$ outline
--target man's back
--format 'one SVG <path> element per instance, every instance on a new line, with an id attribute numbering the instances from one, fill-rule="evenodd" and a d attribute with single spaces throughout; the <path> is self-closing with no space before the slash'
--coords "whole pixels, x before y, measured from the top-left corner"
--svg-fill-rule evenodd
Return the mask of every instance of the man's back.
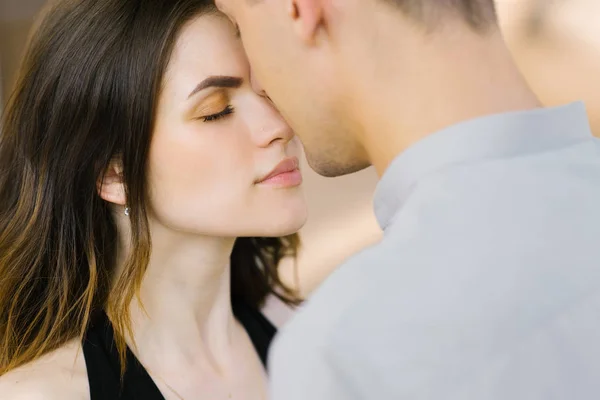
<path id="1" fill-rule="evenodd" d="M 600 392 L 600 142 L 592 137 L 580 104 L 566 107 L 485 117 L 449 128 L 417 143 L 394 161 L 380 182 L 376 199 L 376 215 L 386 234 L 382 242 L 347 261 L 322 287 L 277 340 L 271 360 L 272 390 L 274 400 L 359 398 L 364 399 L 592 399 Z"/>

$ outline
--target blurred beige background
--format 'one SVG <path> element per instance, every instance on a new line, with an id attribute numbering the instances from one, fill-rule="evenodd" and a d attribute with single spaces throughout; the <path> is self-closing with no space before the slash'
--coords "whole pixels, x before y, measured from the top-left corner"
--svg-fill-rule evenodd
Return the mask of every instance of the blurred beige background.
<path id="1" fill-rule="evenodd" d="M 595 134 L 600 136 L 600 0 L 497 0 L 501 22 L 508 42 L 529 83 L 547 105 L 563 104 L 575 100 L 584 100 L 587 105 Z M 291 263 L 283 266 L 283 272 L 289 281 L 295 281 L 296 272 L 302 293 L 308 295 L 344 258 L 379 239 L 380 233 L 371 210 L 371 201 L 377 178 L 372 168 L 351 176 L 332 179 L 318 176 L 305 166 L 305 188 L 310 210 L 310 220 L 301 233 L 304 244 L 302 253 L 297 265 L 297 272 Z M 0 0 L 0 109 L 8 97 L 34 16 L 45 0 Z M 279 325 L 289 317 L 290 311 L 274 301 L 268 307 L 269 316 Z"/>
<path id="2" fill-rule="evenodd" d="M 18 68 L 18 64 L 21 56 L 28 32 L 31 26 L 33 17 L 46 1 L 44 0 L 0 0 L 0 100 L 0 104 L 3 104 L 7 97 L 13 80 Z"/>

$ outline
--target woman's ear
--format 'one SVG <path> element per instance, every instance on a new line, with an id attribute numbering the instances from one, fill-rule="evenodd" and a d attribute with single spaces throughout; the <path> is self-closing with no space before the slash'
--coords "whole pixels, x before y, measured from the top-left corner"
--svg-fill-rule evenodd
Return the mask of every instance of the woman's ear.
<path id="1" fill-rule="evenodd" d="M 109 165 L 103 176 L 102 175 L 97 183 L 97 188 L 99 196 L 107 202 L 123 206 L 127 205 L 127 200 L 125 190 L 125 186 L 123 180 L 123 173 L 122 162 L 118 159 L 114 159 Z"/>

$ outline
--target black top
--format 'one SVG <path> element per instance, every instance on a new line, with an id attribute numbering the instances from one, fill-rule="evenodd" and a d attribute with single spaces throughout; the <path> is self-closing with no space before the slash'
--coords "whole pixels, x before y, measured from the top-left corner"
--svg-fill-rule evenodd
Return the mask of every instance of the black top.
<path id="1" fill-rule="evenodd" d="M 96 317 L 88 330 L 82 343 L 90 389 L 91 400 L 165 400 L 150 376 L 131 351 L 127 348 L 127 367 L 124 377 L 122 387 L 120 380 L 120 366 L 118 353 L 114 344 L 114 333 L 112 325 L 105 314 L 101 313 Z M 267 350 L 277 330 L 259 311 L 239 302 L 233 306 L 234 315 L 245 328 L 262 362 L 266 366 Z"/>

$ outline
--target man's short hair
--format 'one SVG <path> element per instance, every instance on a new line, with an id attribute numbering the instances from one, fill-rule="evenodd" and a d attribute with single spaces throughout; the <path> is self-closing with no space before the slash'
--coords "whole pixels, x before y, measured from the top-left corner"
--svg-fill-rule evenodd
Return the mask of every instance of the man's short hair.
<path id="1" fill-rule="evenodd" d="M 442 23 L 447 16 L 452 15 L 461 18 L 472 28 L 477 31 L 486 31 L 489 27 L 497 25 L 497 18 L 494 0 L 382 0 L 399 7 L 408 16 L 416 19 L 420 22 L 425 24 L 428 28 L 435 29 L 436 25 Z"/>

